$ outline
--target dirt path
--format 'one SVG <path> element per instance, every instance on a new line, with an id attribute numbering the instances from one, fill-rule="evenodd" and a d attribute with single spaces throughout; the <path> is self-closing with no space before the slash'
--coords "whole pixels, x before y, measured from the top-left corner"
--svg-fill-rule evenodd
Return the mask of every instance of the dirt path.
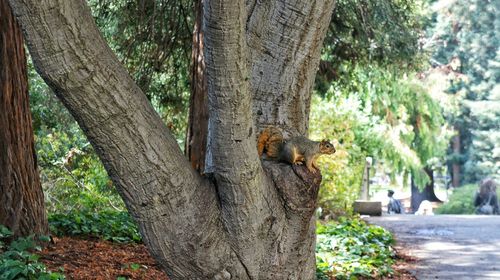
<path id="1" fill-rule="evenodd" d="M 406 249 L 410 254 L 418 259 L 411 271 L 417 279 L 500 279 L 500 216 L 447 215 L 425 216 L 403 215 L 393 215 L 389 216 L 364 218 L 369 222 L 386 228 L 395 234 L 397 245 Z"/>

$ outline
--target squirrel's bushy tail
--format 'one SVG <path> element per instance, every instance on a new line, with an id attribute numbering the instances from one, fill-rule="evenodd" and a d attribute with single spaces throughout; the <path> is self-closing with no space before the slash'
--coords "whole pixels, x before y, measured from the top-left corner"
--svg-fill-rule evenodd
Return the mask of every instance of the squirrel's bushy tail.
<path id="1" fill-rule="evenodd" d="M 277 128 L 272 126 L 269 126 L 262 131 L 259 135 L 257 143 L 257 147 L 259 156 L 262 156 L 263 153 L 266 153 L 267 157 L 275 158 L 279 158 L 280 149 L 283 142 L 283 135 L 281 131 Z"/>

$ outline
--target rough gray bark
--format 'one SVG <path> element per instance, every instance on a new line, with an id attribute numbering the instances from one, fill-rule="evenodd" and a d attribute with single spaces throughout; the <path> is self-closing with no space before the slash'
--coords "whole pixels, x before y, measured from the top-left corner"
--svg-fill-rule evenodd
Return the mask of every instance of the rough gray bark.
<path id="1" fill-rule="evenodd" d="M 243 1 L 225 0 L 207 0 L 204 6 L 204 21 L 206 70 L 208 85 L 209 112 L 207 157 L 205 172 L 213 173 L 219 195 L 224 226 L 229 235 L 231 246 L 244 265 L 249 279 L 256 279 L 258 275 L 262 253 L 264 248 L 259 248 L 262 243 L 257 240 L 260 227 L 271 212 L 263 198 L 266 194 L 263 188 L 268 187 L 265 183 L 262 170 L 255 146 L 255 132 L 253 128 L 253 123 L 251 107 L 251 97 L 248 92 L 245 35 L 244 29 L 246 11 Z"/>
<path id="2" fill-rule="evenodd" d="M 261 163 L 256 152 L 254 117 L 257 113 L 257 128 L 266 123 L 281 124 L 291 133 L 304 133 L 307 127 L 310 93 L 314 75 L 319 59 L 319 50 L 333 6 L 333 1 L 275 1 L 271 4 L 260 1 L 205 0 L 205 46 L 209 99 L 209 123 L 207 171 L 210 179 L 201 178 L 182 154 L 174 139 L 146 99 L 102 39 L 83 0 L 56 1 L 10 0 L 24 30 L 37 70 L 72 113 L 95 148 L 133 216 L 137 221 L 147 246 L 172 279 L 314 279 L 315 271 L 314 243 L 314 214 L 321 175 L 310 174 L 305 168 L 270 162 Z M 268 74 L 269 81 L 264 81 L 262 72 Z M 257 39 L 259 31 L 262 36 L 261 43 Z M 282 29 L 266 26 L 275 24 Z M 275 61 L 264 61 L 272 56 Z"/>
<path id="3" fill-rule="evenodd" d="M 319 1 L 287 0 L 265 1 L 252 0 L 246 2 L 249 13 L 247 21 L 247 35 L 250 54 L 249 60 L 252 64 L 250 75 L 250 88 L 253 95 L 254 103 L 253 109 L 256 124 L 259 130 L 270 124 L 279 124 L 284 130 L 292 135 L 307 135 L 311 93 L 314 82 L 314 78 L 319 67 L 320 53 L 323 42 L 330 20 L 335 1 L 331 0 Z"/>

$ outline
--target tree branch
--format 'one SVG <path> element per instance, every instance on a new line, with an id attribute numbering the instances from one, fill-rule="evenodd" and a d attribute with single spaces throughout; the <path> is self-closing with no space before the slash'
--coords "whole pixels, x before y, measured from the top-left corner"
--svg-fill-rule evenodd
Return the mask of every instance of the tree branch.
<path id="1" fill-rule="evenodd" d="M 306 135 L 309 121 L 310 99 L 314 82 L 314 78 L 318 68 L 321 49 L 331 17 L 334 6 L 336 0 L 315 0 L 309 1 L 293 0 L 260 1 L 252 0 L 246 2 L 249 13 L 246 26 L 247 38 L 249 49 L 249 60 L 252 64 L 250 71 L 250 91 L 253 97 L 253 107 L 256 125 L 259 131 L 267 125 L 278 125 L 288 133 L 294 135 Z"/>
<path id="2" fill-rule="evenodd" d="M 247 54 L 244 25 L 246 15 L 243 0 L 234 1 L 214 0 L 207 0 L 204 5 L 205 49 L 209 102 L 209 147 L 210 157 L 208 161 L 207 172 L 224 173 L 245 173 L 250 169 L 255 169 L 259 162 L 255 147 L 255 135 L 251 107 L 252 101 L 248 89 Z M 233 169 L 237 166 L 241 166 L 244 168 Z"/>
<path id="3" fill-rule="evenodd" d="M 260 265 L 265 249 L 257 246 L 264 246 L 263 242 L 259 242 L 257 234 L 259 229 L 272 214 L 272 210 L 265 200 L 266 189 L 269 185 L 264 182 L 264 175 L 256 149 L 256 140 L 252 110 L 252 97 L 248 90 L 247 51 L 245 31 L 246 17 L 245 0 L 204 0 L 204 29 L 206 68 L 208 87 L 209 117 L 208 141 L 205 172 L 213 173 L 218 190 L 222 209 L 222 218 L 232 246 L 235 252 L 246 269 L 248 277 L 252 279 L 258 279 Z"/>

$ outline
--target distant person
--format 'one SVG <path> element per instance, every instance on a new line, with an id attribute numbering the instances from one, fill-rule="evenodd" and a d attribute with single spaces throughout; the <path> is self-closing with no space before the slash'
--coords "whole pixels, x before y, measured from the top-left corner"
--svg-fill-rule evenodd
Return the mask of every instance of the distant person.
<path id="1" fill-rule="evenodd" d="M 393 199 L 394 191 L 392 190 L 388 190 L 389 204 L 388 202 L 387 213 L 390 214 L 400 214 L 404 213 L 404 210 L 400 201 L 394 198 Z"/>
<path id="2" fill-rule="evenodd" d="M 474 200 L 474 205 L 476 208 L 476 214 L 491 215 L 495 214 L 498 215 L 499 213 L 499 206 L 498 199 L 496 191 L 496 182 L 491 178 L 486 178 L 480 182 L 479 186 L 479 190 L 476 192 Z"/>

